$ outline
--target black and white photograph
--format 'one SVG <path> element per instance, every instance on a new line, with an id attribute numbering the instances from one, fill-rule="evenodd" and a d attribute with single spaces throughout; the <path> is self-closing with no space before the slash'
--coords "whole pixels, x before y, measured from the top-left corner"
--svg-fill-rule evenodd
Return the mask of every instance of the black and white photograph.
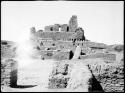
<path id="1" fill-rule="evenodd" d="M 124 1 L 80 1 L 60 0 L 44 1 L 37 0 L 35 1 L 1 1 L 1 92 L 124 92 Z"/>

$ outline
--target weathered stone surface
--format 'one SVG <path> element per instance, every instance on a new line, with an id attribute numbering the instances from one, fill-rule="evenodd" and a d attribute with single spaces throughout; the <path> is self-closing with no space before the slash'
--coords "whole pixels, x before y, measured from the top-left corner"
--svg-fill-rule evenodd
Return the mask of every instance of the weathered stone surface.
<path id="1" fill-rule="evenodd" d="M 15 71 L 17 71 L 17 62 L 12 59 L 5 59 L 1 61 L 1 85 L 4 86 L 12 86 L 13 83 L 13 85 L 16 84 L 16 80 L 15 79 L 17 75 L 17 73 L 12 73 Z M 13 75 L 14 75 L 14 76 L 13 77 Z"/>
<path id="2" fill-rule="evenodd" d="M 62 51 L 55 53 L 53 57 L 53 59 L 58 60 L 64 60 L 69 59 L 69 52 L 62 52 L 64 51 L 60 52 Z"/>
<path id="3" fill-rule="evenodd" d="M 44 31 L 59 31 L 60 25 L 61 24 L 55 24 L 53 25 L 45 26 L 44 29 Z"/>
<path id="4" fill-rule="evenodd" d="M 11 41 L 12 42 L 7 41 L 3 41 L 2 39 L 1 44 L 1 58 L 12 58 L 16 56 L 15 49 L 16 51 L 16 48 L 15 43 Z M 3 44 L 3 42 L 4 42 L 4 43 Z M 6 44 L 5 45 L 5 43 L 6 43 Z"/>
<path id="5" fill-rule="evenodd" d="M 36 33 L 36 37 L 40 38 L 38 39 L 45 38 L 50 38 L 54 41 L 61 40 L 67 41 L 72 38 L 75 38 L 75 32 L 73 33 L 74 32 L 69 32 L 65 33 L 67 32 L 62 33 L 64 32 L 51 31 L 46 31 L 45 33 L 45 31 L 41 33 L 39 34 L 40 33 Z"/>
<path id="6" fill-rule="evenodd" d="M 124 89 L 124 78 L 123 80 L 124 76 L 124 69 L 123 65 L 116 63 L 117 62 L 112 63 L 108 62 L 110 63 L 105 63 L 104 60 L 98 59 L 90 59 L 83 62 L 86 62 L 87 61 L 90 68 L 90 69 L 97 80 L 99 83 L 100 81 L 100 83 L 102 87 L 105 92 L 120 92 L 122 91 L 123 93 Z"/>
<path id="7" fill-rule="evenodd" d="M 76 34 L 77 32 L 76 39 L 79 40 L 85 40 L 84 31 L 83 29 L 79 27 L 79 28 L 76 29 Z"/>
<path id="8" fill-rule="evenodd" d="M 36 30 L 35 27 L 31 27 L 33 28 L 30 28 L 30 33 L 33 34 L 37 31 Z"/>
<path id="9" fill-rule="evenodd" d="M 68 32 L 69 30 L 69 28 L 67 24 L 63 24 L 62 26 L 61 24 L 61 31 Z"/>
<path id="10" fill-rule="evenodd" d="M 53 70 L 49 80 L 49 88 L 55 89 L 59 88 L 57 89 L 66 88 L 68 80 L 69 80 L 69 77 L 67 77 L 68 71 L 68 64 L 64 64 L 60 62 L 57 62 Z"/>
<path id="11" fill-rule="evenodd" d="M 69 23 L 69 31 L 74 32 L 75 32 L 76 28 L 77 30 L 78 25 L 77 21 L 77 17 L 78 16 L 74 15 L 70 18 Z"/>
<path id="12" fill-rule="evenodd" d="M 79 60 L 68 60 L 66 61 L 67 60 L 63 61 L 57 62 L 50 77 L 49 86 L 49 88 L 54 89 L 58 89 L 56 88 L 60 89 L 63 88 L 61 89 L 66 89 L 70 91 L 70 92 L 72 91 L 83 92 L 87 91 L 85 92 L 92 91 L 90 92 L 97 91 L 103 91 L 102 87 L 101 86 L 97 80 L 95 80 L 97 79 L 93 77 L 86 64 L 84 64 Z"/>
<path id="13" fill-rule="evenodd" d="M 53 31 L 59 31 L 59 29 L 60 25 L 58 24 L 54 24 L 53 29 Z"/>
<path id="14" fill-rule="evenodd" d="M 104 60 L 110 61 L 111 62 L 116 60 L 116 55 L 115 54 L 111 54 L 101 53 L 92 53 L 88 55 L 80 55 L 80 59 L 89 59 L 94 58 L 92 59 L 96 58 L 100 58 Z"/>
<path id="15" fill-rule="evenodd" d="M 45 26 L 44 29 L 44 31 L 51 31 L 51 27 L 49 26 Z"/>

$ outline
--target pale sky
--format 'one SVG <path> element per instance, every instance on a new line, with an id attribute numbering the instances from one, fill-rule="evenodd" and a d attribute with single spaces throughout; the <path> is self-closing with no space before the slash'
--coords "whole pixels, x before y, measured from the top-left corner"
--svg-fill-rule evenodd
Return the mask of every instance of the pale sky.
<path id="1" fill-rule="evenodd" d="M 123 10 L 124 2 L 122 1 L 2 1 L 1 6 L 1 39 L 3 40 L 7 40 L 16 41 L 20 38 L 23 39 L 28 38 L 28 33 L 30 32 L 30 28 L 34 26 L 37 30 L 44 29 L 44 26 L 48 25 L 52 25 L 56 23 L 63 24 L 68 24 L 69 20 L 72 15 L 77 15 L 78 21 L 78 26 L 83 28 L 85 33 L 86 38 L 94 42 L 96 42 L 108 44 L 123 44 Z"/>

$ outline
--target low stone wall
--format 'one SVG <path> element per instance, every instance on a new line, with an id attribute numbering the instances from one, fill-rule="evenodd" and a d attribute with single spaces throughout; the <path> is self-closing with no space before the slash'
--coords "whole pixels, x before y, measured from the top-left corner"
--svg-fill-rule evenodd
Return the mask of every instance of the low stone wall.
<path id="1" fill-rule="evenodd" d="M 89 64 L 90 69 L 97 80 L 98 81 L 99 81 L 102 87 L 105 92 L 124 92 L 124 68 L 123 61 L 121 61 L 121 64 L 120 64 L 116 62 L 111 63 L 107 63 L 103 60 L 99 59 L 89 59 L 84 61 L 85 62 L 87 62 L 88 66 Z"/>
<path id="2" fill-rule="evenodd" d="M 56 31 L 50 32 L 51 31 L 47 31 L 45 32 L 37 33 L 36 31 L 35 36 L 38 38 L 52 38 L 52 40 L 65 40 L 63 41 L 73 39 L 75 37 L 76 33 L 70 32 L 60 32 Z"/>
<path id="3" fill-rule="evenodd" d="M 11 49 L 11 46 L 7 45 L 1 45 L 1 58 L 13 58 L 15 55 L 15 51 L 14 51 L 16 48 Z"/>
<path id="4" fill-rule="evenodd" d="M 116 60 L 116 55 L 115 54 L 111 54 L 101 53 L 92 53 L 94 54 L 86 55 L 82 55 L 81 54 L 80 59 L 86 59 L 97 58 L 101 58 L 105 60 L 109 60 L 114 61 Z"/>
<path id="5" fill-rule="evenodd" d="M 41 59 L 52 59 L 53 53 L 53 51 L 41 51 L 40 53 Z"/>
<path id="6" fill-rule="evenodd" d="M 51 50 L 53 51 L 42 51 L 40 52 L 41 58 L 42 59 L 51 59 L 60 60 L 64 60 L 69 59 L 69 52 L 55 51 Z"/>
<path id="7" fill-rule="evenodd" d="M 93 77 L 86 64 L 82 63 L 82 61 L 80 60 L 63 60 L 65 61 L 61 61 L 57 62 L 50 77 L 49 82 L 49 88 L 52 89 L 66 89 L 70 91 L 70 92 L 74 91 L 79 92 L 85 92 L 90 91 L 88 92 L 92 91 L 90 92 L 98 91 L 103 92 L 103 90 L 101 86 L 97 80 Z"/>
<path id="8" fill-rule="evenodd" d="M 60 60 L 64 60 L 69 59 L 70 55 L 69 52 L 58 52 L 54 54 L 53 59 Z"/>
<path id="9" fill-rule="evenodd" d="M 12 59 L 8 58 L 9 59 L 5 59 L 1 61 L 1 86 L 11 86 L 16 85 L 17 77 L 17 62 Z"/>
<path id="10" fill-rule="evenodd" d="M 61 89 L 62 88 L 66 88 L 68 80 L 69 80 L 69 77 L 67 77 L 68 71 L 68 67 L 69 65 L 62 62 L 58 62 L 56 63 L 51 75 L 50 74 L 49 85 L 50 90 L 51 89 L 55 89 L 60 88 Z"/>
<path id="11" fill-rule="evenodd" d="M 75 45 L 79 45 L 78 44 L 84 47 L 91 47 L 89 48 L 93 47 L 98 48 L 103 48 L 101 49 L 105 48 L 104 49 L 109 47 L 106 45 L 107 44 L 93 42 L 89 41 L 75 41 Z"/>

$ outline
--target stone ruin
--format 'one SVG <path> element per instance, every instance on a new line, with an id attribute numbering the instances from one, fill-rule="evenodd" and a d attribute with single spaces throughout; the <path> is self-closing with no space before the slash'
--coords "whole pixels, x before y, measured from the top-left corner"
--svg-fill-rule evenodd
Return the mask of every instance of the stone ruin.
<path id="1" fill-rule="evenodd" d="M 88 73 L 92 73 L 92 77 L 90 74 L 90 81 L 88 80 L 90 91 L 95 91 L 116 92 L 123 92 L 124 90 L 124 69 L 123 65 L 124 59 L 120 60 L 120 64 L 118 64 L 116 60 L 117 56 L 116 52 L 113 51 L 113 47 L 112 49 L 111 46 L 105 45 L 107 44 L 93 42 L 89 40 L 86 39 L 83 28 L 79 27 L 78 26 L 77 17 L 78 16 L 74 15 L 70 18 L 69 24 L 55 24 L 53 25 L 45 26 L 44 30 L 40 30 L 36 31 L 35 26 L 30 29 L 31 33 L 29 34 L 31 34 L 30 38 L 34 46 L 33 47 L 37 54 L 40 55 L 41 60 L 52 59 L 56 59 L 54 60 L 59 61 L 56 65 L 55 69 L 54 69 L 50 78 L 49 86 L 50 90 L 52 88 L 66 88 L 67 84 L 68 83 L 69 83 L 68 88 L 77 87 L 77 84 L 74 86 L 71 79 L 70 80 L 69 76 L 73 71 L 74 74 L 74 71 L 77 72 L 77 70 L 71 70 L 71 73 L 68 69 L 80 68 L 83 69 L 85 68 L 90 70 Z M 3 51 L 2 56 L 3 59 L 1 65 L 2 63 L 1 72 L 1 85 L 11 86 L 12 87 L 16 85 L 17 75 L 17 62 L 13 59 L 15 55 L 11 52 L 10 54 L 5 54 L 7 53 L 5 49 L 6 42 L 5 42 L 1 44 L 3 46 L 0 48 L 5 47 L 1 50 Z M 77 46 L 80 46 L 80 50 L 79 55 L 76 55 L 75 52 Z M 86 73 L 86 71 L 85 72 L 80 70 L 79 69 L 80 73 Z M 100 88 L 99 89 L 95 89 L 94 90 L 95 86 Z M 73 78 L 74 82 L 77 82 L 77 80 Z M 9 48 L 9 51 L 12 51 L 12 49 L 13 48 Z M 85 64 L 82 68 L 82 66 L 83 61 Z M 3 56 L 8 58 L 4 59 Z M 76 63 L 79 66 L 75 66 Z M 79 86 L 82 83 L 78 83 Z M 85 67 L 90 67 L 88 68 Z"/>
<path id="2" fill-rule="evenodd" d="M 60 25 L 62 24 L 57 24 L 46 26 L 45 25 L 44 31 L 58 31 L 71 32 L 75 32 L 78 27 L 77 18 L 77 16 L 75 15 L 73 15 L 70 20 L 69 23 L 70 24 L 64 24 Z M 59 28 L 60 28 L 60 29 L 59 30 Z"/>
<path id="3" fill-rule="evenodd" d="M 104 52 L 103 51 L 109 47 L 105 44 L 100 43 L 92 42 L 86 39 L 83 28 L 82 27 L 78 27 L 77 17 L 78 16 L 74 15 L 70 18 L 69 23 L 70 24 L 57 24 L 46 26 L 45 26 L 44 30 L 40 30 L 36 31 L 35 27 L 32 27 L 31 30 L 31 39 L 33 42 L 35 46 L 34 47 L 35 49 L 41 51 L 41 58 L 44 59 L 57 59 L 62 60 L 69 59 L 70 51 L 72 51 L 74 53 L 76 46 L 81 46 L 81 53 L 80 57 L 81 59 L 92 58 L 96 58 L 96 57 L 105 59 L 114 60 L 115 60 L 116 56 L 115 54 L 108 54 Z M 107 58 L 108 57 L 110 58 Z"/>

